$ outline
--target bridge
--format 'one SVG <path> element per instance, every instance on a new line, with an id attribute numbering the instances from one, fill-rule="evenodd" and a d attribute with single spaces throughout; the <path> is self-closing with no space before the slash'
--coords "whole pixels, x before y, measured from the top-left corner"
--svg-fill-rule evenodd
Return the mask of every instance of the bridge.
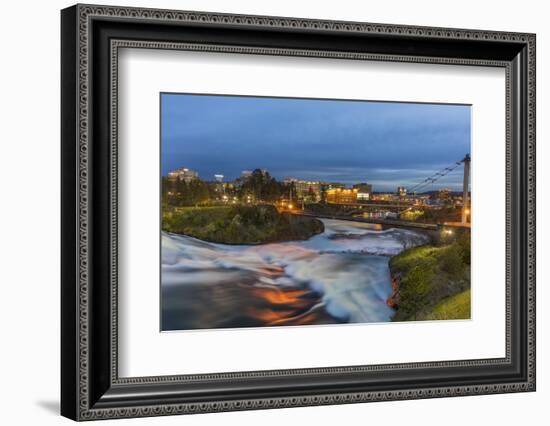
<path id="1" fill-rule="evenodd" d="M 393 203 L 386 203 L 366 202 L 358 203 L 333 203 L 330 205 L 334 205 L 355 209 L 355 213 L 360 213 L 363 211 L 371 209 L 382 209 L 397 212 L 402 212 L 409 209 L 413 208 L 421 210 L 425 210 L 435 208 L 429 205 L 414 204 L 413 202 Z M 353 214 L 353 210 L 351 213 Z"/>
<path id="2" fill-rule="evenodd" d="M 405 201 L 401 203 L 400 202 L 394 203 L 383 203 L 371 202 L 365 201 L 367 202 L 347 203 L 337 203 L 337 205 L 341 206 L 359 208 L 359 209 L 372 207 L 373 208 L 382 208 L 402 210 L 412 207 L 425 208 L 432 208 L 432 206 L 426 205 L 417 205 L 412 202 Z"/>
<path id="3" fill-rule="evenodd" d="M 413 229 L 432 230 L 438 230 L 441 226 L 437 224 L 430 224 L 397 220 L 370 218 L 359 217 L 339 215 L 332 215 L 314 214 L 297 211 L 293 211 L 292 214 L 309 217 L 313 217 L 323 219 L 328 219 L 348 221 L 366 223 L 380 226 L 380 229 L 385 229 L 391 227 L 395 227 Z"/>
<path id="4" fill-rule="evenodd" d="M 461 222 L 447 222 L 436 224 L 421 224 L 432 226 L 444 225 L 455 227 L 460 226 L 465 227 L 469 227 L 468 216 L 470 212 L 469 187 L 469 180 L 471 159 L 469 154 L 465 154 L 464 158 L 447 167 L 439 170 L 411 187 L 407 188 L 407 193 L 411 194 L 415 194 L 420 191 L 424 191 L 435 183 L 456 170 L 459 166 L 463 165 L 463 200 L 461 212 Z M 418 209 L 430 209 L 434 206 L 424 205 L 418 205 L 413 202 L 405 202 L 390 203 L 370 202 L 360 203 L 338 204 L 348 207 L 357 208 L 360 210 L 371 208 L 383 208 L 400 212 L 413 208 Z M 390 224 L 395 226 L 403 221 L 374 218 L 362 218 L 370 223 Z M 408 226 L 412 227 L 417 222 L 409 222 Z"/>
<path id="5" fill-rule="evenodd" d="M 469 154 L 466 154 L 464 158 L 445 168 L 440 170 L 429 176 L 417 184 L 407 189 L 407 192 L 417 193 L 421 190 L 424 190 L 431 185 L 449 174 L 463 164 L 463 204 L 461 214 L 461 224 L 465 227 L 470 227 L 467 221 L 467 217 L 470 211 L 469 188 L 470 168 L 471 158 Z"/>
<path id="6" fill-rule="evenodd" d="M 375 230 L 383 230 L 391 228 L 396 228 L 409 230 L 422 233 L 428 236 L 434 242 L 445 240 L 449 238 L 453 238 L 453 235 L 458 235 L 470 227 L 466 226 L 459 222 L 455 223 L 432 224 L 395 220 L 379 219 L 356 217 L 344 216 L 318 215 L 310 214 L 294 210 L 291 214 L 322 219 L 330 219 L 371 224 Z"/>
<path id="7" fill-rule="evenodd" d="M 361 217 L 346 215 L 321 214 L 303 211 L 291 211 L 291 213 L 305 216 L 329 219 L 334 219 L 352 221 L 372 224 L 377 225 L 384 229 L 388 227 L 396 227 L 416 230 L 433 231 L 440 231 L 441 229 L 452 230 L 452 228 L 470 228 L 470 224 L 467 219 L 470 209 L 469 191 L 470 155 L 466 154 L 464 158 L 447 167 L 438 171 L 416 184 L 407 189 L 407 193 L 418 193 L 418 191 L 424 190 L 455 170 L 461 165 L 463 165 L 463 202 L 461 212 L 461 222 L 423 223 L 384 218 Z M 393 203 L 349 203 L 337 204 L 341 206 L 356 208 L 360 210 L 371 208 L 381 208 L 392 210 L 403 211 L 414 207 L 416 209 L 429 209 L 434 207 L 423 205 L 416 205 L 413 203 L 401 202 Z"/>

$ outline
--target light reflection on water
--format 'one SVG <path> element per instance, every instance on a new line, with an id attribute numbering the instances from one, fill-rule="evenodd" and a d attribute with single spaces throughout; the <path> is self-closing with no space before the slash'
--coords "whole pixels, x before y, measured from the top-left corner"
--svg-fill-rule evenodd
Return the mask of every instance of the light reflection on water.
<path id="1" fill-rule="evenodd" d="M 382 322 L 391 320 L 394 311 L 385 302 L 392 292 L 388 265 L 389 257 L 407 248 L 428 242 L 426 235 L 400 229 L 377 231 L 365 223 L 323 219 L 326 231 L 307 240 L 259 245 L 245 245 L 235 246 L 205 242 L 186 236 L 162 233 L 162 266 L 161 289 L 162 330 L 175 330 L 317 324 Z"/>

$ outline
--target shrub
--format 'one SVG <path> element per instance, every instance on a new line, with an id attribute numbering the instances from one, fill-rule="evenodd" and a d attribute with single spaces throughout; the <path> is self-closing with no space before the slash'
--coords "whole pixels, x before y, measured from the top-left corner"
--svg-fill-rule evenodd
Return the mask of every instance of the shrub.
<path id="1" fill-rule="evenodd" d="M 459 234 L 456 242 L 443 246 L 426 245 L 405 250 L 398 255 L 391 258 L 389 264 L 392 277 L 396 278 L 401 277 L 399 285 L 399 298 L 397 310 L 393 318 L 394 321 L 429 319 L 436 319 L 435 314 L 440 318 L 447 317 L 455 319 L 468 317 L 470 305 L 469 293 L 464 293 L 460 299 L 449 299 L 458 294 L 462 294 L 470 288 L 470 245 L 469 232 L 464 232 L 464 236 Z M 439 306 L 444 301 L 448 302 Z"/>
<path id="2" fill-rule="evenodd" d="M 461 250 L 462 260 L 465 264 L 470 265 L 471 263 L 471 236 L 470 232 L 463 232 L 458 238 L 457 243 Z"/>
<path id="3" fill-rule="evenodd" d="M 441 270 L 447 273 L 452 277 L 457 277 L 460 273 L 463 267 L 462 252 L 461 247 L 456 243 L 444 248 L 440 252 L 440 262 L 439 262 Z"/>
<path id="4" fill-rule="evenodd" d="M 296 216 L 289 214 L 280 214 L 272 205 L 257 205 L 253 206 L 227 206 L 182 208 L 172 211 L 163 212 L 162 227 L 165 231 L 187 235 L 208 241 L 232 244 L 244 244 L 273 242 L 294 239 L 302 240 L 324 231 L 324 227 L 321 221 L 313 218 Z"/>
<path id="5" fill-rule="evenodd" d="M 424 264 L 412 268 L 403 279 L 399 293 L 401 301 L 399 308 L 400 314 L 406 317 L 411 317 L 415 320 L 424 308 L 429 305 L 430 301 L 431 283 L 434 273 L 433 268 Z"/>

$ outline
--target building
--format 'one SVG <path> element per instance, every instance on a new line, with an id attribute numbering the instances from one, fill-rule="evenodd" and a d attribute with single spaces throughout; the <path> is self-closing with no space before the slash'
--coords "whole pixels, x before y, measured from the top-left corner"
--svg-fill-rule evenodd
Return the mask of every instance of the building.
<path id="1" fill-rule="evenodd" d="M 330 189 L 343 188 L 345 188 L 345 184 L 337 182 L 324 182 L 323 181 L 322 186 L 323 191 L 326 191 Z"/>
<path id="2" fill-rule="evenodd" d="M 447 188 L 443 188 L 438 191 L 438 193 L 437 198 L 443 203 L 445 204 L 451 201 L 451 197 L 450 190 Z"/>
<path id="3" fill-rule="evenodd" d="M 253 172 L 249 170 L 243 170 L 241 173 L 240 177 L 236 178 L 233 184 L 234 184 L 234 187 L 240 187 L 251 177 Z"/>
<path id="4" fill-rule="evenodd" d="M 429 205 L 430 203 L 430 195 L 418 195 L 414 197 L 414 204 L 417 205 Z"/>
<path id="5" fill-rule="evenodd" d="M 214 188 L 217 193 L 221 194 L 225 194 L 226 185 L 223 181 L 224 177 L 224 175 L 220 174 L 214 174 Z"/>
<path id="6" fill-rule="evenodd" d="M 357 200 L 360 201 L 368 201 L 370 198 L 370 192 L 366 191 L 361 191 L 363 190 L 358 189 L 357 196 Z"/>
<path id="7" fill-rule="evenodd" d="M 334 204 L 353 204 L 357 203 L 357 199 L 358 189 L 354 188 L 353 189 L 339 188 L 332 189 L 328 189 L 326 192 L 326 202 Z"/>
<path id="8" fill-rule="evenodd" d="M 254 171 L 248 170 L 244 170 L 241 172 L 240 179 L 245 180 L 253 176 L 254 173 L 259 171 L 263 176 L 268 176 L 269 174 L 268 170 L 266 169 L 255 169 Z"/>
<path id="9" fill-rule="evenodd" d="M 248 178 L 251 177 L 253 172 L 249 170 L 243 170 L 241 173 L 240 177 L 243 181 L 244 180 Z"/>
<path id="10" fill-rule="evenodd" d="M 345 184 L 336 182 L 322 182 L 321 185 L 321 200 L 326 202 L 327 200 L 327 191 L 332 189 L 341 188 L 345 188 Z"/>
<path id="11" fill-rule="evenodd" d="M 357 195 L 357 200 L 361 201 L 365 201 L 370 199 L 371 197 L 372 189 L 372 185 L 367 183 L 361 183 L 353 185 L 353 188 L 358 190 Z"/>
<path id="12" fill-rule="evenodd" d="M 306 200 L 312 202 L 317 202 L 321 200 L 321 183 L 318 181 L 306 181 L 298 180 L 294 182 L 297 198 Z"/>
<path id="13" fill-rule="evenodd" d="M 381 201 L 388 201 L 386 202 L 392 201 L 396 201 L 397 197 L 395 193 L 376 192 L 378 193 L 371 193 L 371 198 L 372 200 Z"/>
<path id="14" fill-rule="evenodd" d="M 398 186 L 400 187 L 397 187 L 397 195 L 400 197 L 405 197 L 407 194 L 407 188 L 402 186 Z"/>
<path id="15" fill-rule="evenodd" d="M 199 175 L 198 172 L 191 170 L 187 168 L 179 168 L 168 173 L 168 178 L 175 180 L 182 180 L 188 183 L 195 179 L 198 179 Z"/>

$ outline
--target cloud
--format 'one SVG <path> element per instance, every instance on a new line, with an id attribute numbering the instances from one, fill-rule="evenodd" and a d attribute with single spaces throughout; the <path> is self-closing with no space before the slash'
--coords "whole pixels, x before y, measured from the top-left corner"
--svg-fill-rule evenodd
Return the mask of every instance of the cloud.
<path id="1" fill-rule="evenodd" d="M 289 175 L 310 179 L 330 179 L 350 183 L 360 181 L 369 181 L 388 189 L 430 174 L 459 160 L 470 151 L 470 106 L 459 105 L 395 103 L 214 96 L 180 95 L 162 95 L 162 174 L 173 168 L 184 166 L 197 170 L 206 179 L 219 172 L 229 177 L 237 177 L 243 169 L 266 168 L 279 178 Z M 459 179 L 450 184 L 459 184 Z"/>

